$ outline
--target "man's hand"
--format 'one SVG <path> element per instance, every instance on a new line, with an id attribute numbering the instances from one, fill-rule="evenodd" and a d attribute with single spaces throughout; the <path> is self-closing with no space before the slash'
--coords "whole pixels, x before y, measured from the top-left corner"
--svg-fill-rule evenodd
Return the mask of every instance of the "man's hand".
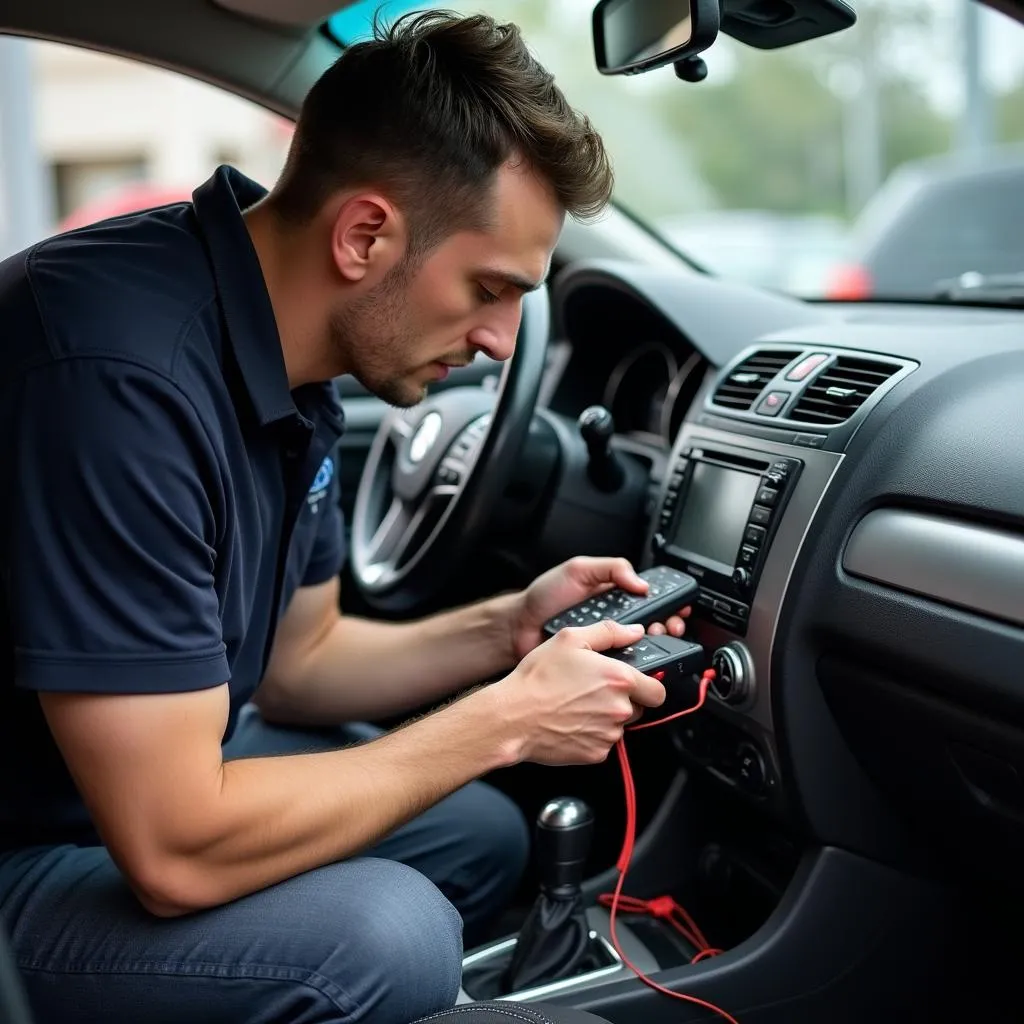
<path id="1" fill-rule="evenodd" d="M 529 653 L 509 676 L 465 700 L 499 701 L 497 713 L 491 716 L 509 730 L 516 760 L 552 765 L 593 764 L 604 760 L 627 726 L 645 708 L 659 707 L 666 697 L 663 684 L 626 664 L 598 652 L 625 646 L 642 636 L 642 628 L 619 625 L 606 620 L 584 627 L 564 629 Z"/>
<path id="2" fill-rule="evenodd" d="M 517 663 L 546 639 L 542 631 L 543 624 L 560 612 L 592 596 L 617 586 L 637 594 L 645 594 L 649 586 L 635 571 L 627 559 L 619 558 L 578 556 L 549 570 L 537 578 L 520 596 L 517 612 L 510 623 L 512 649 Z M 668 633 L 679 638 L 685 631 L 685 619 L 691 612 L 687 606 L 663 623 L 652 623 L 647 631 L 653 635 Z"/>

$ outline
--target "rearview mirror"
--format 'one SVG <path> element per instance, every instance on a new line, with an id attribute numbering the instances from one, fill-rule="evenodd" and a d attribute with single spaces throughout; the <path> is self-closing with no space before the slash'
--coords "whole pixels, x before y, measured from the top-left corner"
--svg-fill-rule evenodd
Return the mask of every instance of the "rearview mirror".
<path id="1" fill-rule="evenodd" d="M 719 0 L 600 0 L 593 12 L 592 25 L 597 68 L 603 75 L 636 74 L 669 64 L 685 63 L 710 46 L 717 37 L 721 18 Z"/>

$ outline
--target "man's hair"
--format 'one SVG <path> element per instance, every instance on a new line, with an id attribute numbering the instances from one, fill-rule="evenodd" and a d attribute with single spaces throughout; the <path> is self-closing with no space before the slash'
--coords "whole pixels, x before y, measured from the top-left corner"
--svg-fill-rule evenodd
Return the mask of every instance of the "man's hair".
<path id="1" fill-rule="evenodd" d="M 482 15 L 462 17 L 445 10 L 407 14 L 388 28 L 375 21 L 373 39 L 351 46 L 314 84 L 302 106 L 284 171 L 273 193 L 273 203 L 287 222 L 308 223 L 333 193 L 343 188 L 376 187 L 397 204 L 410 222 L 411 250 L 422 252 L 457 230 L 483 226 L 488 220 L 488 201 L 496 170 L 509 159 L 521 159 L 550 186 L 563 210 L 581 220 L 598 213 L 610 199 L 613 177 L 603 142 L 589 120 L 571 107 L 550 73 L 531 55 L 517 27 Z"/>

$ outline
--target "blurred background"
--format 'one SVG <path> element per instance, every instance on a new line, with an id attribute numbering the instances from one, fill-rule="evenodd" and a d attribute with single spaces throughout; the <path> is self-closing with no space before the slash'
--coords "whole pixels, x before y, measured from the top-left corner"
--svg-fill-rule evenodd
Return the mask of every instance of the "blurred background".
<path id="1" fill-rule="evenodd" d="M 615 163 L 618 202 L 706 269 L 735 279 L 808 297 L 908 297 L 933 294 L 937 282 L 966 273 L 1024 272 L 1024 31 L 1009 19 L 965 0 L 859 0 L 857 25 L 849 31 L 782 51 L 759 52 L 722 36 L 706 56 L 710 76 L 701 84 L 679 83 L 670 68 L 633 78 L 603 78 L 594 70 L 589 30 L 590 0 L 455 0 L 442 6 L 514 20 L 570 98 L 602 130 Z M 112 214 L 185 197 L 222 161 L 269 185 L 282 165 L 291 130 L 287 123 L 252 104 L 169 72 L 55 44 L 0 38 L 0 258 L 47 234 Z M 379 0 L 370 0 L 338 14 L 327 27 L 343 43 L 363 37 Z M 387 16 L 422 5 L 395 1 L 382 5 Z"/>

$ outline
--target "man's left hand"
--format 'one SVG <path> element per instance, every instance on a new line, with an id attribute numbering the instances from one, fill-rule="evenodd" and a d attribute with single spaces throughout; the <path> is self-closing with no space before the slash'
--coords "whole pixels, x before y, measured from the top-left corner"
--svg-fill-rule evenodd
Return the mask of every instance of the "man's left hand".
<path id="1" fill-rule="evenodd" d="M 547 638 L 542 631 L 543 624 L 562 611 L 615 586 L 637 594 L 645 594 L 649 584 L 641 579 L 627 559 L 619 558 L 578 556 L 552 568 L 540 576 L 519 595 L 518 606 L 511 623 L 511 637 L 514 656 L 517 662 Z M 685 619 L 691 612 L 687 606 L 663 623 L 652 623 L 646 631 L 653 635 L 668 633 L 678 637 L 685 633 Z"/>

